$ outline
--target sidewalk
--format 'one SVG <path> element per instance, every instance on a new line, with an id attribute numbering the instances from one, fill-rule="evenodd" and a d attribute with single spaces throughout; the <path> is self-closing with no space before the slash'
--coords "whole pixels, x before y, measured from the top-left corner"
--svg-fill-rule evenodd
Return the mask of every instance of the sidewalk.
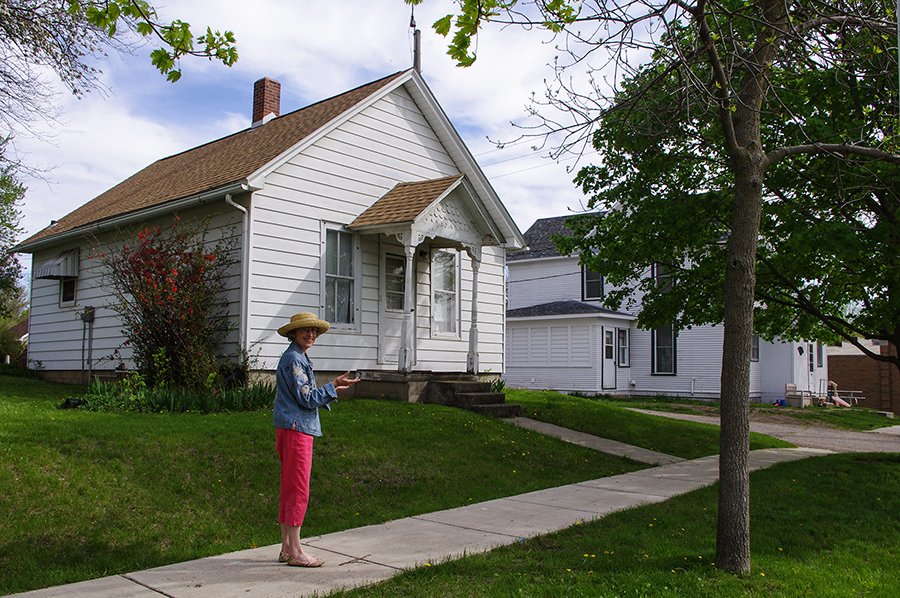
<path id="1" fill-rule="evenodd" d="M 238 598 L 295 598 L 374 583 L 391 577 L 405 569 L 489 550 L 529 537 L 553 532 L 624 509 L 661 501 L 714 483 L 718 477 L 718 455 L 689 461 L 547 425 L 521 418 L 511 422 L 576 442 L 646 462 L 666 464 L 645 470 L 559 487 L 311 538 L 303 538 L 311 553 L 327 562 L 321 569 L 292 568 L 277 562 L 279 544 L 121 575 L 15 595 L 33 598 Z M 751 471 L 777 463 L 825 454 L 826 450 L 801 448 L 753 451 L 750 456 Z"/>

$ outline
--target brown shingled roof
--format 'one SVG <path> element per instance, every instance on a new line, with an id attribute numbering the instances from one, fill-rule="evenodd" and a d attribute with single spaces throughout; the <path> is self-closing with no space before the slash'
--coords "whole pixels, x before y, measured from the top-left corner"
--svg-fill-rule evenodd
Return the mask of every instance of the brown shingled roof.
<path id="1" fill-rule="evenodd" d="M 422 212 L 465 175 L 458 174 L 452 176 L 436 179 L 415 182 L 399 183 L 356 218 L 348 228 L 393 224 L 397 224 L 414 221 Z"/>
<path id="2" fill-rule="evenodd" d="M 331 98 L 276 118 L 261 126 L 248 129 L 155 162 L 59 220 L 55 226 L 45 228 L 22 243 L 26 244 L 91 224 L 179 199 L 193 196 L 243 180 L 322 127 L 390 83 L 404 73 L 399 72 Z"/>

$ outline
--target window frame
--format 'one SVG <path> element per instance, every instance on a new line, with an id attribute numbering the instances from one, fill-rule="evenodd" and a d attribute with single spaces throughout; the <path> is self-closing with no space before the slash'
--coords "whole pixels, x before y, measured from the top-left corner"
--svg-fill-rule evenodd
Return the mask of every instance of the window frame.
<path id="1" fill-rule="evenodd" d="M 360 331 L 361 268 L 359 240 L 357 234 L 347 230 L 342 224 L 323 222 L 321 232 L 321 279 L 320 298 L 322 317 L 328 321 L 333 329 Z M 351 322 L 336 321 L 336 306 L 334 315 L 329 313 L 328 296 L 329 281 L 336 279 L 349 281 L 350 297 L 349 315 Z M 329 234 L 336 234 L 338 241 L 337 252 L 341 252 L 341 240 L 345 238 L 349 245 L 349 256 L 350 274 L 334 273 L 329 272 Z"/>
<path id="2" fill-rule="evenodd" d="M 381 274 L 381 283 L 384 295 L 384 311 L 390 313 L 401 314 L 405 312 L 405 295 L 406 257 L 399 253 L 394 253 L 389 250 L 382 253 Z M 400 305 L 397 309 L 390 307 L 389 297 L 399 294 L 397 291 L 392 291 L 388 289 L 388 260 L 393 258 L 396 259 L 400 264 L 403 269 L 403 273 L 401 277 L 401 291 L 399 291 Z"/>
<path id="3" fill-rule="evenodd" d="M 672 376 L 677 375 L 677 335 L 674 326 L 670 325 L 665 327 L 656 328 L 652 330 L 651 349 L 651 375 L 665 375 Z M 668 329 L 666 336 L 671 338 L 671 350 L 672 354 L 671 361 L 671 371 L 664 371 L 660 369 L 659 358 L 658 353 L 660 348 L 659 343 L 660 332 Z"/>
<path id="4" fill-rule="evenodd" d="M 760 337 L 754 334 L 751 338 L 750 359 L 751 362 L 759 362 L 760 358 Z"/>
<path id="5" fill-rule="evenodd" d="M 625 368 L 630 367 L 630 350 L 631 346 L 630 339 L 630 328 L 616 328 L 616 366 Z M 624 337 L 624 343 L 621 341 Z"/>
<path id="6" fill-rule="evenodd" d="M 59 293 L 58 298 L 60 307 L 67 306 L 71 306 L 75 304 L 77 299 L 77 277 L 66 277 L 59 279 Z M 71 285 L 71 298 L 66 300 L 67 292 L 67 285 Z"/>
<path id="7" fill-rule="evenodd" d="M 461 333 L 460 291 L 461 273 L 461 252 L 450 249 L 436 249 L 431 252 L 431 258 L 429 262 L 431 289 L 431 332 L 433 337 L 459 338 Z M 438 288 L 435 264 L 439 255 L 447 255 L 451 257 L 452 279 L 454 288 L 450 290 Z M 436 296 L 440 293 L 454 296 L 450 312 L 450 317 L 452 322 L 453 330 L 442 330 L 438 328 L 437 305 Z"/>
<path id="8" fill-rule="evenodd" d="M 605 282 L 603 276 L 599 273 L 590 269 L 586 266 L 582 265 L 581 279 L 582 285 L 582 301 L 600 301 L 604 298 L 605 290 Z M 589 286 L 594 286 L 598 284 L 599 282 L 599 295 L 594 295 L 588 293 Z M 589 274 L 594 274 L 598 278 L 590 280 L 588 278 Z"/>

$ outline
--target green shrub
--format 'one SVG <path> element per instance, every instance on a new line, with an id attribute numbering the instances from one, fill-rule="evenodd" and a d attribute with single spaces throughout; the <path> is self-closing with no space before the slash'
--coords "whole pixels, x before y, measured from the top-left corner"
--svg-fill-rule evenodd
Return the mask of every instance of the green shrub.
<path id="1" fill-rule="evenodd" d="M 183 388 L 167 386 L 152 388 L 147 388 L 140 374 L 134 374 L 127 379 L 117 383 L 93 381 L 84 397 L 86 409 L 95 411 L 168 412 L 173 413 L 200 412 L 251 411 L 271 407 L 274 401 L 275 389 L 273 384 L 266 382 L 258 382 L 226 389 L 206 388 L 200 391 L 193 391 Z"/>

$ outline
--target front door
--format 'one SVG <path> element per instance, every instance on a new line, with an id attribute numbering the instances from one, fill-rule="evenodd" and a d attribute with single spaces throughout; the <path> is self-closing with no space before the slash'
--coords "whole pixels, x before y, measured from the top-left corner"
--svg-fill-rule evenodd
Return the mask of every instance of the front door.
<path id="1" fill-rule="evenodd" d="M 602 385 L 603 389 L 616 389 L 616 384 L 615 344 L 615 328 L 603 327 L 603 334 L 602 361 Z"/>
<path id="2" fill-rule="evenodd" d="M 399 353 L 401 346 L 401 335 L 403 319 L 405 311 L 405 295 L 406 260 L 402 248 L 390 246 L 382 251 L 379 301 L 379 325 L 378 362 L 384 364 L 397 364 L 399 360 Z M 416 318 L 413 312 L 413 324 Z"/>

